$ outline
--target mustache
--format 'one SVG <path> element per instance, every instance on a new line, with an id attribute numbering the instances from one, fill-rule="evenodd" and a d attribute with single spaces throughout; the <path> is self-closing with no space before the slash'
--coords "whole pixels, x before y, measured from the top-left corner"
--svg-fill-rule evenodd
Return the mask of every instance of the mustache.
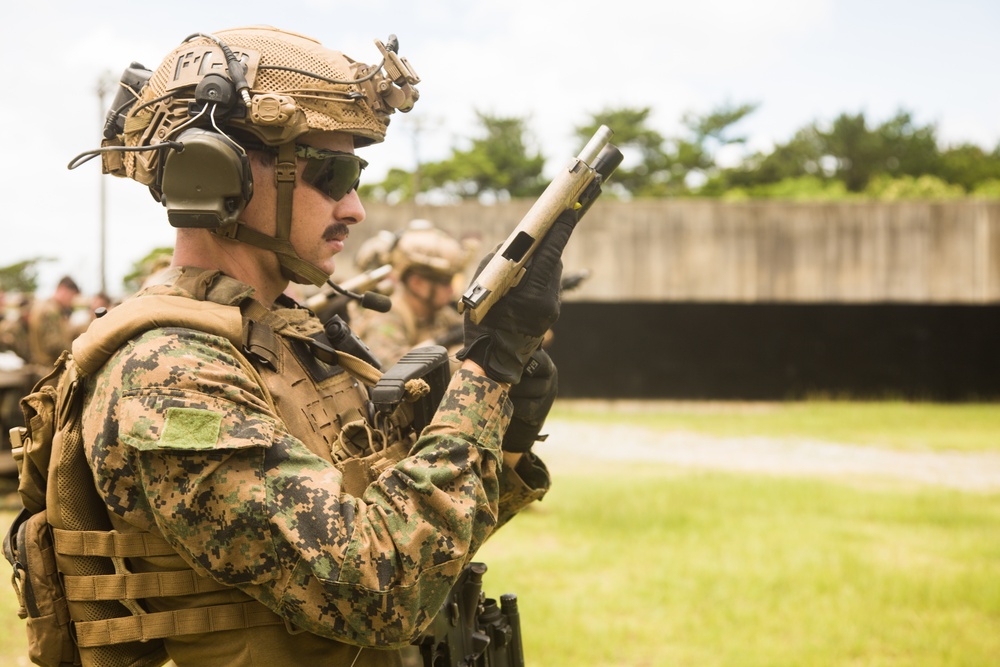
<path id="1" fill-rule="evenodd" d="M 347 224 L 342 222 L 337 222 L 329 225 L 324 231 L 323 236 L 323 240 L 326 241 L 337 239 L 343 240 L 349 237 L 350 230 Z"/>

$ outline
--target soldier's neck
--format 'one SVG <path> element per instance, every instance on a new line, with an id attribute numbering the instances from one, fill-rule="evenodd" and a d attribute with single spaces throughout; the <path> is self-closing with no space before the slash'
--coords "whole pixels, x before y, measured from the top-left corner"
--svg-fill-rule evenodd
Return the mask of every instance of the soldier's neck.
<path id="1" fill-rule="evenodd" d="M 179 229 L 172 262 L 172 266 L 187 266 L 221 271 L 226 275 L 249 285 L 255 289 L 255 298 L 269 308 L 288 286 L 288 280 L 282 276 L 277 258 L 273 252 L 221 237 L 202 229 Z"/>

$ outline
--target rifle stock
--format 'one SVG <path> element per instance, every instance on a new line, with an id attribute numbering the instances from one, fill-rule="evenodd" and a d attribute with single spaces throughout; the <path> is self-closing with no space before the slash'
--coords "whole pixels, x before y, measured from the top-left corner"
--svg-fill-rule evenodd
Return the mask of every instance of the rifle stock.
<path id="1" fill-rule="evenodd" d="M 487 569 L 485 563 L 474 562 L 465 568 L 438 614 L 427 629 L 412 644 L 419 648 L 423 667 L 525 667 L 516 595 L 511 594 L 501 596 L 499 606 L 496 600 L 486 597 L 482 590 L 482 578 Z"/>

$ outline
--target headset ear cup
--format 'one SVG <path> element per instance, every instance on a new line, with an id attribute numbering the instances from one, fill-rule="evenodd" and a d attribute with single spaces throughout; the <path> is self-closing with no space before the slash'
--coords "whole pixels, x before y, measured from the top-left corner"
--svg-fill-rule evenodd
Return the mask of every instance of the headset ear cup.
<path id="1" fill-rule="evenodd" d="M 160 201 L 167 209 L 169 222 L 173 227 L 215 229 L 236 222 L 252 195 L 253 187 L 252 174 L 247 153 L 220 133 L 198 128 L 190 128 L 180 133 L 176 140 L 184 146 L 179 150 L 170 149 L 164 161 L 160 181 Z"/>

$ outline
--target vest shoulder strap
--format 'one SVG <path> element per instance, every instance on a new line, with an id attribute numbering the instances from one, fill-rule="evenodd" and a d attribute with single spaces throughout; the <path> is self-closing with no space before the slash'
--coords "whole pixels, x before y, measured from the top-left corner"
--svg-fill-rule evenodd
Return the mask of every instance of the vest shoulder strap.
<path id="1" fill-rule="evenodd" d="M 240 350 L 243 342 L 243 316 L 239 308 L 174 295 L 149 295 L 131 299 L 112 309 L 103 317 L 96 320 L 73 342 L 73 356 L 79 366 L 85 373 L 92 374 L 97 370 L 130 339 L 141 333 L 152 329 L 170 327 L 181 327 L 221 336 L 231 341 Z"/>

